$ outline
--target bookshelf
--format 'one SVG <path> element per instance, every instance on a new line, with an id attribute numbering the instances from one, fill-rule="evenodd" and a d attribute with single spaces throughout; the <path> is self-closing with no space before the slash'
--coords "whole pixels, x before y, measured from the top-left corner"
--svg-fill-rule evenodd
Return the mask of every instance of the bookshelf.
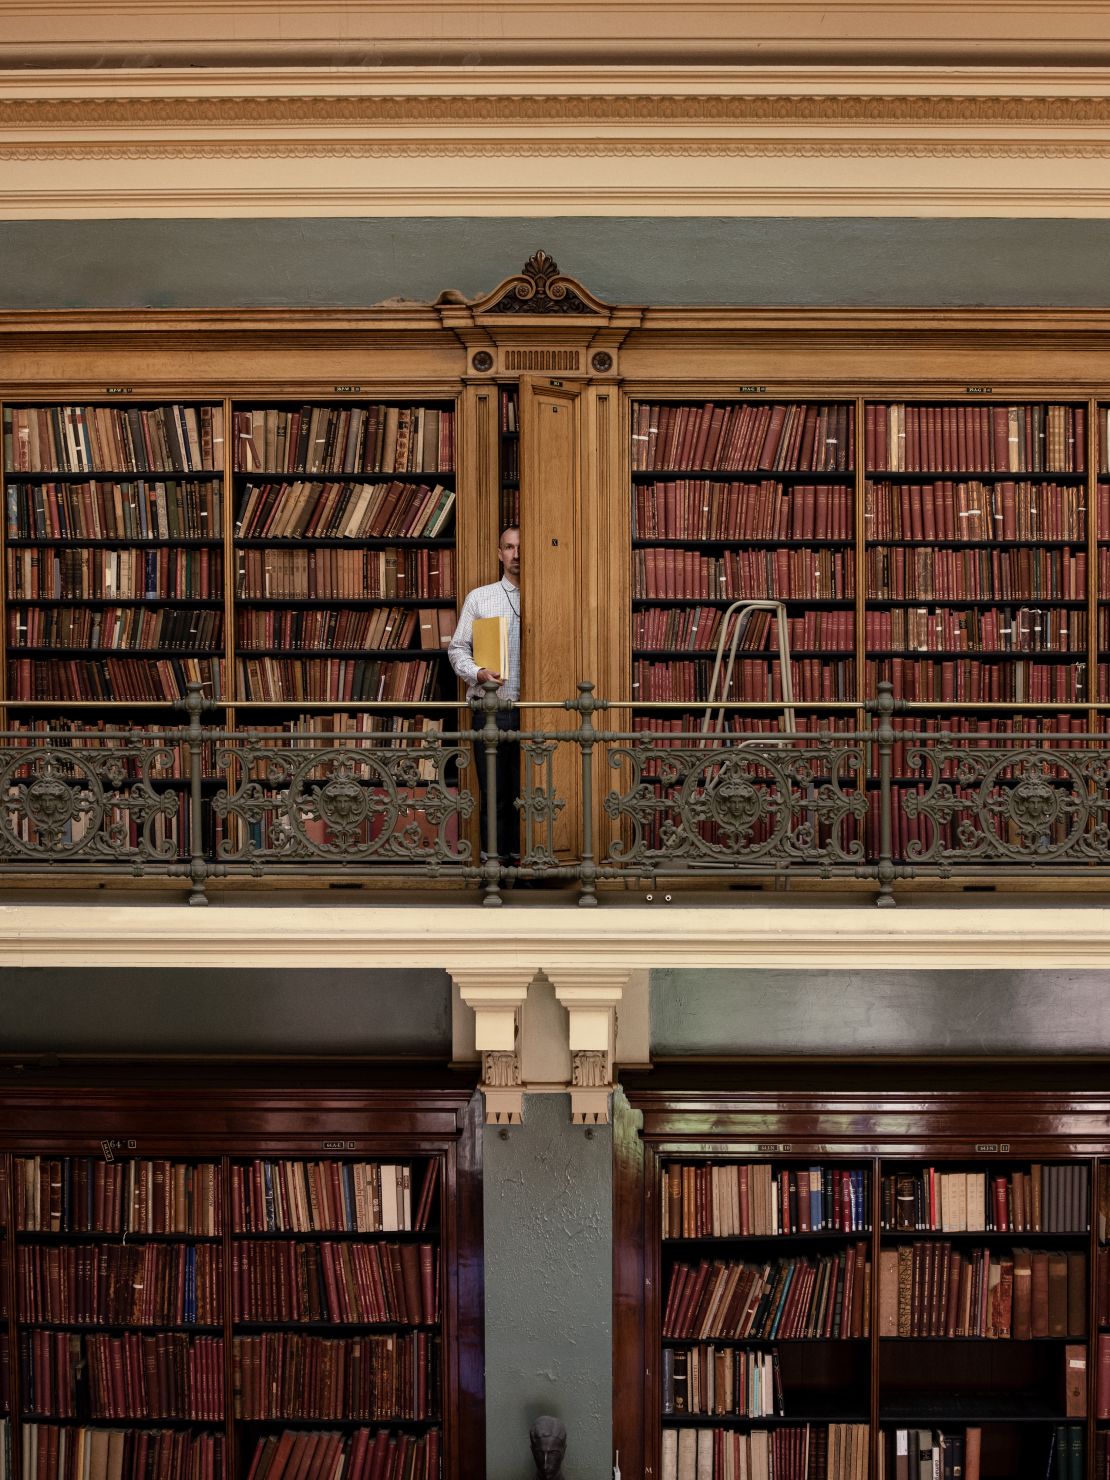
<path id="1" fill-rule="evenodd" d="M 499 402 L 500 408 L 500 474 L 499 524 L 502 529 L 510 524 L 520 524 L 520 415 L 519 394 L 515 386 L 503 386 L 500 390 Z"/>
<path id="2" fill-rule="evenodd" d="M 155 1473 L 166 1480 L 242 1480 L 258 1474 L 332 1473 L 341 1456 L 351 1477 L 394 1472 L 425 1480 L 475 1473 L 469 1459 L 481 1450 L 479 1289 L 473 1264 L 478 1130 L 467 1092 L 454 1091 L 184 1091 L 114 1096 L 100 1083 L 91 1137 L 63 1090 L 42 1150 L 31 1126 L 7 1140 L 13 1194 L 14 1303 L 5 1314 L 5 1331 L 16 1357 L 12 1378 L 19 1417 L 12 1473 L 24 1480 L 80 1473 L 82 1463 L 121 1463 L 123 1476 Z M 10 1129 L 28 1107 L 5 1099 Z"/>
<path id="3" fill-rule="evenodd" d="M 770 1451 L 783 1475 L 895 1479 L 920 1473 L 910 1460 L 960 1466 L 968 1480 L 1104 1475 L 1106 1424 L 1095 1421 L 1098 1292 L 1106 1270 L 1095 1188 L 1106 1186 L 1100 1096 L 1031 1094 L 1025 1107 L 1005 1093 L 935 1089 L 912 1093 L 726 1089 L 728 1071 L 703 1071 L 712 1087 L 680 1088 L 677 1066 L 666 1072 L 674 1088 L 629 1078 L 626 1123 L 616 1129 L 615 1439 L 623 1458 L 666 1480 L 700 1465 L 714 1477 L 750 1474 Z"/>

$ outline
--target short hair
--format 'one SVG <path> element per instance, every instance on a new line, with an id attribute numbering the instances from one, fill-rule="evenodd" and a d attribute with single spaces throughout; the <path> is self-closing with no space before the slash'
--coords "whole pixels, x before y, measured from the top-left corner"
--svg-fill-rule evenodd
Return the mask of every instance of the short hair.
<path id="1" fill-rule="evenodd" d="M 519 533 L 519 525 L 514 522 L 510 522 L 502 527 L 499 534 L 499 546 L 505 535 L 511 530 L 515 530 Z"/>

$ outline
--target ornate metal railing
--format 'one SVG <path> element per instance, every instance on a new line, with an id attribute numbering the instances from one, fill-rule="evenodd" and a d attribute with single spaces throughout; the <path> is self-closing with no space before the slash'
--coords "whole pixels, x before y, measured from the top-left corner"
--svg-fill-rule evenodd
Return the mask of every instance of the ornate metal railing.
<path id="1" fill-rule="evenodd" d="M 505 888 L 551 881 L 575 884 L 580 904 L 596 904 L 599 884 L 632 879 L 850 878 L 868 883 L 886 905 L 903 879 L 990 876 L 1110 878 L 1110 735 L 983 730 L 954 733 L 916 729 L 883 685 L 858 732 L 829 719 L 790 731 L 749 717 L 736 705 L 731 727 L 680 733 L 596 728 L 595 718 L 609 708 L 583 683 L 561 729 L 501 730 L 493 688 L 477 703 L 477 717 L 458 706 L 438 705 L 420 730 L 390 728 L 383 708 L 376 729 L 275 732 L 259 727 L 223 731 L 205 723 L 205 704 L 195 686 L 182 702 L 186 723 L 157 731 L 65 726 L 0 733 L 0 871 L 9 875 L 130 874 L 184 881 L 192 903 L 205 903 L 210 882 L 244 876 L 450 881 L 496 906 Z M 498 746 L 520 747 L 519 853 L 503 859 L 480 849 L 479 837 L 496 837 Z M 484 744 L 484 816 L 480 817 L 474 723 Z M 572 817 L 565 794 L 572 779 L 581 803 Z"/>

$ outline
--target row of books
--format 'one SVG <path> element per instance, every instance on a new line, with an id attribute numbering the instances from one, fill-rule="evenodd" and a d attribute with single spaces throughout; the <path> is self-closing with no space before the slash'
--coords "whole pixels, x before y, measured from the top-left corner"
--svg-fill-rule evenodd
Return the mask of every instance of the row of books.
<path id="1" fill-rule="evenodd" d="M 236 535 L 241 538 L 276 539 L 326 538 L 432 538 L 449 533 L 455 505 L 455 490 L 441 485 L 396 481 L 385 483 L 304 482 L 248 484 L 236 521 Z"/>
<path id="2" fill-rule="evenodd" d="M 1012 1167 L 1000 1172 L 958 1170 L 949 1172 L 933 1166 L 881 1176 L 881 1216 L 883 1229 L 906 1230 L 1032 1232 L 1086 1232 L 1089 1227 L 1089 1172 L 1082 1164 L 1031 1163 L 1028 1168 Z"/>
<path id="3" fill-rule="evenodd" d="M 109 599 L 154 600 L 181 597 L 207 599 L 223 597 L 223 557 L 219 548 L 150 548 L 99 549 L 87 547 L 56 549 L 10 548 L 7 553 L 8 596 L 57 599 Z"/>
<path id="4" fill-rule="evenodd" d="M 239 660 L 237 666 L 240 694 L 244 700 L 270 702 L 332 701 L 407 702 L 427 700 L 435 696 L 439 672 L 436 661 L 417 660 L 396 662 L 357 658 L 309 662 L 271 657 Z"/>
<path id="5" fill-rule="evenodd" d="M 864 1169 L 822 1166 L 774 1169 L 770 1163 L 671 1164 L 663 1172 L 663 1237 L 721 1237 L 777 1235 L 815 1231 L 866 1232 L 871 1227 L 870 1176 Z"/>
<path id="6" fill-rule="evenodd" d="M 961 599 L 974 598 L 1086 600 L 1087 560 L 1084 550 L 1031 548 L 951 548 L 878 546 L 867 549 L 865 561 L 866 587 L 868 599 Z"/>
<path id="7" fill-rule="evenodd" d="M 454 412 L 447 408 L 377 404 L 365 406 L 303 405 L 296 409 L 268 408 L 234 411 L 233 416 L 234 465 L 237 471 L 336 472 L 446 472 L 454 468 Z"/>
<path id="8" fill-rule="evenodd" d="M 684 1347 L 665 1346 L 661 1352 L 662 1414 L 732 1415 L 755 1418 L 782 1415 L 785 1411 L 777 1351 L 755 1351 L 709 1344 Z"/>
<path id="9" fill-rule="evenodd" d="M 638 598 L 798 599 L 839 600 L 850 599 L 854 591 L 854 564 L 844 551 L 817 547 L 729 550 L 718 556 L 708 556 L 693 548 L 641 548 L 633 551 L 633 597 Z"/>
<path id="10" fill-rule="evenodd" d="M 632 718 L 632 731 L 645 736 L 643 743 L 667 747 L 673 741 L 678 745 L 686 735 L 692 741 L 699 740 L 703 733 L 701 715 L 668 716 L 637 714 Z M 780 714 L 753 716 L 730 712 L 724 715 L 722 727 L 715 734 L 774 738 L 783 732 L 783 720 Z M 803 743 L 810 735 L 824 743 L 830 735 L 845 734 L 854 730 L 854 719 L 844 715 L 802 714 L 797 716 L 797 727 Z M 772 740 L 775 750 L 782 749 Z"/>
<path id="11" fill-rule="evenodd" d="M 723 611 L 719 606 L 641 608 L 633 613 L 633 644 L 636 649 L 684 649 L 693 651 L 716 648 L 720 634 Z M 855 615 L 851 610 L 813 610 L 787 619 L 787 635 L 791 651 L 820 650 L 824 652 L 853 652 Z M 778 624 L 773 614 L 765 611 L 754 611 L 740 618 L 740 634 L 737 651 L 778 650 Z"/>
<path id="12" fill-rule="evenodd" d="M 231 1167 L 232 1227 L 238 1232 L 356 1232 L 423 1231 L 429 1227 L 438 1175 L 438 1161 L 433 1158 L 418 1165 L 344 1161 L 256 1161 Z M 413 1203 L 414 1175 L 419 1189 Z"/>
<path id="13" fill-rule="evenodd" d="M 21 1432 L 21 1473 L 25 1480 L 138 1480 L 149 1476 L 161 1480 L 224 1480 L 224 1436 L 218 1433 L 117 1428 L 110 1429 L 25 1423 Z M 7 1473 L 0 1461 L 0 1480 Z"/>
<path id="14" fill-rule="evenodd" d="M 1080 486 L 1007 481 L 985 483 L 977 480 L 916 483 L 870 481 L 865 485 L 864 510 L 867 539 L 937 540 L 955 543 L 966 541 L 1056 540 L 1084 541 L 1086 537 L 1086 489 Z"/>
<path id="15" fill-rule="evenodd" d="M 49 1232 L 169 1233 L 213 1236 L 220 1232 L 222 1220 L 222 1191 L 219 1164 L 136 1158 L 110 1162 L 90 1157 L 16 1157 L 14 1164 L 15 1223 L 18 1230 Z"/>
<path id="16" fill-rule="evenodd" d="M 355 1431 L 286 1432 L 258 1439 L 247 1480 L 355 1480 L 441 1480 L 441 1434 L 435 1429 L 421 1436 L 362 1428 Z"/>
<path id="17" fill-rule="evenodd" d="M 665 1303 L 662 1330 L 664 1338 L 774 1339 L 801 1338 L 849 1339 L 866 1336 L 870 1328 L 870 1264 L 865 1243 L 859 1242 L 836 1252 L 811 1258 L 800 1256 L 757 1264 L 705 1259 L 695 1266 L 677 1262 L 672 1270 Z"/>
<path id="18" fill-rule="evenodd" d="M 879 1453 L 879 1480 L 943 1480 L 980 1480 L 981 1468 L 982 1429 L 978 1426 L 969 1426 L 963 1429 L 946 1430 L 898 1428 L 885 1432 L 882 1436 Z"/>
<path id="19" fill-rule="evenodd" d="M 1081 472 L 1085 468 L 1086 431 L 1086 406 L 1030 403 L 1005 405 L 922 405 L 891 403 L 865 406 L 866 467 L 894 471 L 945 471 Z"/>
<path id="20" fill-rule="evenodd" d="M 34 1329 L 19 1334 L 21 1396 L 26 1410 L 36 1416 L 56 1418 L 129 1419 L 184 1419 L 217 1423 L 225 1417 L 223 1336 L 197 1336 L 176 1332 L 77 1335 Z"/>
<path id="21" fill-rule="evenodd" d="M 222 1320 L 222 1251 L 217 1244 L 100 1244 L 20 1247 L 18 1255 L 18 1292 L 20 1320 L 71 1325 L 216 1325 Z"/>
<path id="22" fill-rule="evenodd" d="M 849 471 L 854 461 L 854 407 L 847 403 L 819 404 L 789 403 L 739 403 L 688 405 L 669 403 L 638 403 L 632 407 L 632 466 L 634 471 L 677 468 L 827 471 Z"/>
<path id="23" fill-rule="evenodd" d="M 674 661 L 661 663 L 636 661 L 633 666 L 633 693 L 638 702 L 705 702 L 709 699 L 713 665 L 708 659 L 701 662 Z M 856 697 L 857 687 L 854 661 L 832 662 L 824 658 L 796 659 L 791 665 L 794 695 L 799 699 L 813 701 L 853 701 Z M 741 659 L 734 664 L 728 692 L 717 691 L 716 697 L 730 701 L 779 701 L 782 697 L 781 671 L 777 660 Z"/>
<path id="24" fill-rule="evenodd" d="M 1098 1333 L 1096 1349 L 1096 1397 L 1095 1416 L 1101 1421 L 1110 1420 L 1110 1331 L 1104 1330 Z"/>
<path id="25" fill-rule="evenodd" d="M 8 637 L 13 646 L 119 650 L 149 649 L 195 651 L 217 650 L 223 642 L 223 611 L 198 608 L 153 607 L 136 605 L 100 607 L 76 606 L 45 607 L 29 606 L 8 609 Z"/>
<path id="26" fill-rule="evenodd" d="M 1022 714 L 997 718 L 961 714 L 939 717 L 914 715 L 908 723 L 915 735 L 924 735 L 923 741 L 903 737 L 897 731 L 893 746 L 892 768 L 895 775 L 907 775 L 911 753 L 920 746 L 926 754 L 934 751 L 937 736 L 948 735 L 969 753 L 988 747 L 1002 745 L 1011 748 L 1016 737 L 1027 736 L 1035 743 L 1040 737 L 1051 750 L 1072 750 L 1084 747 L 1088 726 L 1086 713 L 1070 714 L 1065 712 L 1046 716 Z M 953 757 L 941 763 L 940 776 L 951 777 L 956 775 L 959 762 Z"/>
<path id="27" fill-rule="evenodd" d="M 880 1251 L 879 1335 L 906 1337 L 975 1337 L 1023 1340 L 1041 1337 L 1084 1337 L 1087 1329 L 1087 1274 L 1085 1253 L 1019 1249 L 1000 1251 L 988 1247 L 964 1250 L 945 1240 L 930 1240 Z"/>
<path id="28" fill-rule="evenodd" d="M 420 1421 L 437 1418 L 439 1409 L 438 1347 L 432 1333 L 417 1331 L 403 1334 L 357 1336 L 342 1340 L 285 1332 L 234 1338 L 234 1417 L 241 1419 L 349 1419 L 365 1421 L 401 1420 Z"/>
<path id="29" fill-rule="evenodd" d="M 661 1480 L 868 1480 L 870 1433 L 867 1424 L 832 1423 L 779 1426 L 772 1430 L 745 1432 L 729 1429 L 663 1427 Z"/>
<path id="30" fill-rule="evenodd" d="M 892 682 L 895 698 L 923 702 L 1075 702 L 1088 698 L 1086 664 L 1073 658 L 1056 664 L 1027 662 L 1016 659 L 1008 662 L 993 662 L 976 659 L 947 659 L 939 661 L 926 659 L 888 658 L 868 661 L 866 665 L 867 692 L 875 694 L 879 682 Z"/>
<path id="31" fill-rule="evenodd" d="M 212 481 L 144 481 L 130 482 L 10 484 L 5 492 L 7 535 L 14 539 L 114 539 L 136 541 L 184 538 L 222 540 L 222 484 Z"/>
<path id="32" fill-rule="evenodd" d="M 632 537 L 643 539 L 775 540 L 780 539 L 850 539 L 854 531 L 855 490 L 850 486 L 808 485 L 785 486 L 771 479 L 756 483 L 686 479 L 635 485 L 633 490 Z"/>
<path id="33" fill-rule="evenodd" d="M 238 612 L 235 634 L 241 650 L 278 648 L 321 652 L 350 649 L 411 649 L 419 647 L 437 650 L 447 647 L 455 629 L 455 611 L 445 608 L 407 608 L 384 606 L 370 609 L 283 609 L 256 608 Z"/>
<path id="34" fill-rule="evenodd" d="M 438 1320 L 438 1259 L 433 1244 L 326 1241 L 309 1243 L 280 1241 L 233 1245 L 232 1264 L 233 1307 L 237 1320 L 432 1325 Z"/>
<path id="35" fill-rule="evenodd" d="M 153 660 L 110 658 L 96 660 L 14 659 L 8 663 L 9 695 L 14 700 L 43 701 L 85 701 L 92 700 L 171 703 L 185 695 L 188 682 L 200 682 L 205 698 L 218 701 L 224 695 L 223 664 L 219 659 L 178 657 Z"/>
<path id="36" fill-rule="evenodd" d="M 351 549 L 322 547 L 306 549 L 239 550 L 237 592 L 240 597 L 269 599 L 278 598 L 305 600 L 344 598 L 455 597 L 455 551 L 449 548 L 421 548 Z"/>
<path id="37" fill-rule="evenodd" d="M 1086 614 L 1061 608 L 1020 606 L 1014 607 L 961 609 L 956 607 L 932 609 L 919 607 L 897 608 L 884 611 L 868 609 L 865 615 L 865 639 L 868 650 L 895 648 L 926 653 L 944 651 L 1083 652 L 1086 646 Z"/>
<path id="38" fill-rule="evenodd" d="M 7 469 L 17 472 L 56 471 L 74 472 L 91 471 L 190 471 L 217 468 L 223 461 L 223 409 L 220 404 L 196 405 L 174 403 L 152 407 L 78 404 L 10 408 L 5 415 L 5 452 Z"/>

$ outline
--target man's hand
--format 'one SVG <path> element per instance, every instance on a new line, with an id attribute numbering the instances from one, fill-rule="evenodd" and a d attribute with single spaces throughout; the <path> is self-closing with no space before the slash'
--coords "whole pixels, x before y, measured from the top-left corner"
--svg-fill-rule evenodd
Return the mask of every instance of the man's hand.
<path id="1" fill-rule="evenodd" d="M 488 682 L 492 682 L 499 685 L 503 682 L 501 675 L 485 668 L 479 668 L 475 681 L 479 684 L 483 684 Z"/>

